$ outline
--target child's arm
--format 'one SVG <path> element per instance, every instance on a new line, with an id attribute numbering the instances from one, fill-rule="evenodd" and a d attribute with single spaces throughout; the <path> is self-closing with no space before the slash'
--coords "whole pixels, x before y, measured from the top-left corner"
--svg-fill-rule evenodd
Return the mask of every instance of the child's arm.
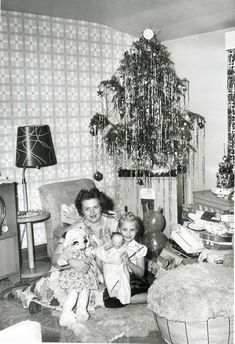
<path id="1" fill-rule="evenodd" d="M 143 257 L 136 257 L 137 264 L 132 263 L 126 252 L 124 252 L 122 256 L 123 263 L 126 264 L 135 275 L 140 278 L 143 277 L 145 270 L 145 258 Z"/>

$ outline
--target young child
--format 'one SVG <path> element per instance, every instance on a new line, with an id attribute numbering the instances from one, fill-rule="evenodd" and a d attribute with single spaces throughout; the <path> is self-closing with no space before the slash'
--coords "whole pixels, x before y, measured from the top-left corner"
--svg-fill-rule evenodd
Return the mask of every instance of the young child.
<path id="1" fill-rule="evenodd" d="M 72 268 L 67 269 L 60 272 L 59 281 L 59 287 L 66 291 L 67 297 L 63 305 L 61 316 L 59 322 L 61 326 L 69 326 L 78 321 L 86 321 L 89 317 L 87 310 L 90 292 L 91 289 L 97 290 L 99 281 L 103 284 L 103 277 L 98 268 L 94 259 L 91 254 L 91 250 L 89 250 L 89 242 L 87 234 L 82 228 L 71 228 L 66 234 L 64 244 L 64 249 L 57 263 L 61 266 L 67 265 L 70 259 L 81 259 L 90 264 L 90 268 L 86 274 L 78 273 Z M 76 304 L 76 315 L 72 310 Z"/>
<path id="2" fill-rule="evenodd" d="M 104 280 L 110 297 L 114 297 L 118 299 L 122 304 L 126 304 L 130 303 L 131 292 L 130 291 L 130 276 L 129 271 L 126 264 L 123 264 L 123 260 L 122 257 L 125 251 L 123 247 L 124 241 L 123 235 L 119 232 L 113 232 L 111 236 L 111 246 L 103 246 L 96 249 L 96 255 L 99 260 L 103 263 L 103 270 Z"/>
<path id="3" fill-rule="evenodd" d="M 147 292 L 149 285 L 145 277 L 144 278 L 145 270 L 145 257 L 147 253 L 147 247 L 144 245 L 138 243 L 135 239 L 136 235 L 138 232 L 138 218 L 131 212 L 127 212 L 120 217 L 119 222 L 118 228 L 124 239 L 124 243 L 122 247 L 123 251 L 124 251 L 121 257 L 123 264 L 127 267 L 130 274 L 130 282 L 131 294 L 130 303 L 145 303 L 147 300 Z M 113 297 L 109 294 L 107 289 L 104 293 L 104 302 L 105 306 L 110 308 L 121 307 L 125 305 L 117 298 Z"/>

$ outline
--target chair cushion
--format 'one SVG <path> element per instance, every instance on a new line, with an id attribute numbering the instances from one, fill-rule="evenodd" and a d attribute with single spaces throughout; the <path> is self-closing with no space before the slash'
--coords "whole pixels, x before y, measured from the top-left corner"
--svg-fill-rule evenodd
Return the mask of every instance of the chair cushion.
<path id="1" fill-rule="evenodd" d="M 81 217 L 78 212 L 76 208 L 74 203 L 70 204 L 63 204 L 65 203 L 61 204 L 61 225 L 71 225 L 75 223 L 76 222 L 81 219 Z"/>

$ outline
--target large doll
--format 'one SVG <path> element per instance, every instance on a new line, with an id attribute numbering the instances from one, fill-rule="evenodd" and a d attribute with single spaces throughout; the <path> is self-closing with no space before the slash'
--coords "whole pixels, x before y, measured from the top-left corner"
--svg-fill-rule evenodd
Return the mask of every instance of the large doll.
<path id="1" fill-rule="evenodd" d="M 67 296 L 63 305 L 61 316 L 59 321 L 61 326 L 67 326 L 71 325 L 77 321 L 86 321 L 89 317 L 87 309 L 90 292 L 91 289 L 98 289 L 98 282 L 103 283 L 103 277 L 97 266 L 95 261 L 91 253 L 87 232 L 83 229 L 81 224 L 81 227 L 74 228 L 66 233 L 64 245 L 64 249 L 57 263 L 61 266 L 66 266 L 69 262 L 70 259 L 75 259 L 82 260 L 90 264 L 90 268 L 86 274 L 84 274 L 77 272 L 71 267 L 60 272 L 59 281 L 59 287 L 66 292 Z M 72 311 L 76 304 L 76 314 Z"/>
<path id="2" fill-rule="evenodd" d="M 131 296 L 130 277 L 129 271 L 127 265 L 123 263 L 122 256 L 126 251 L 123 246 L 124 242 L 124 236 L 119 232 L 113 232 L 111 238 L 111 245 L 107 246 L 100 247 L 95 250 L 97 256 L 99 260 L 103 262 L 103 273 L 106 286 L 110 297 L 114 297 L 118 299 L 123 304 L 129 304 Z"/>

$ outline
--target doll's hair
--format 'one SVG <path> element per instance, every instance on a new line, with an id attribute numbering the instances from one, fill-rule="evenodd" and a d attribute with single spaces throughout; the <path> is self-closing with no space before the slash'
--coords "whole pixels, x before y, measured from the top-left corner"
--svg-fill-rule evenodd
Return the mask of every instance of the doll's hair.
<path id="1" fill-rule="evenodd" d="M 124 237 L 122 233 L 120 232 L 114 231 L 116 232 L 112 232 L 111 236 L 111 240 L 114 236 L 118 236 L 122 238 L 123 240 L 124 238 Z"/>
<path id="2" fill-rule="evenodd" d="M 89 246 L 89 240 L 87 232 L 84 229 L 84 227 L 82 223 L 81 226 L 76 228 L 77 227 L 72 228 L 66 232 L 64 244 L 65 247 L 72 245 L 73 245 L 77 242 L 82 239 L 86 244 L 86 246 Z"/>
<path id="3" fill-rule="evenodd" d="M 136 216 L 131 212 L 127 212 L 125 213 L 120 216 L 118 224 L 118 228 L 121 228 L 124 222 L 135 222 L 135 225 L 138 232 L 139 230 L 139 221 L 137 216 Z"/>

